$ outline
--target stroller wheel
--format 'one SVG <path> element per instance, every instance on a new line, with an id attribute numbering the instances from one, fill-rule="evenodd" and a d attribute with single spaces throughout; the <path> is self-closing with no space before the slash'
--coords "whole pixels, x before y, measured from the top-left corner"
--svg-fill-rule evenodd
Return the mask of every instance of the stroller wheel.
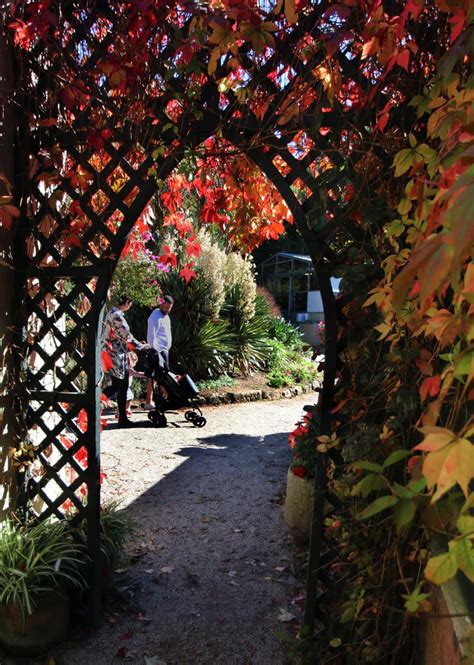
<path id="1" fill-rule="evenodd" d="M 207 421 L 205 420 L 207 419 L 202 416 L 196 416 L 193 420 L 193 424 L 197 427 L 202 428 L 200 427 L 204 427 Z"/>
<path id="2" fill-rule="evenodd" d="M 193 422 L 195 418 L 198 415 L 193 411 L 189 410 L 185 412 L 184 416 L 186 421 L 188 421 Z"/>
<path id="3" fill-rule="evenodd" d="M 159 427 L 166 427 L 167 423 L 167 420 L 164 414 L 162 414 L 157 411 L 151 411 L 148 415 L 149 420 L 153 423 L 154 426 Z"/>

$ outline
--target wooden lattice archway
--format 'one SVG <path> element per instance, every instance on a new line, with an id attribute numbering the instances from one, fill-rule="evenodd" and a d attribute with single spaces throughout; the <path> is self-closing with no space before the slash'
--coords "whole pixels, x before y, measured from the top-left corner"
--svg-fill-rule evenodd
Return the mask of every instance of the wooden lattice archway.
<path id="1" fill-rule="evenodd" d="M 87 517 L 89 550 L 92 560 L 98 561 L 100 490 L 98 329 L 112 274 L 128 236 L 146 204 L 185 154 L 218 132 L 255 162 L 275 185 L 289 207 L 315 265 L 323 297 L 328 341 L 322 404 L 322 433 L 329 433 L 330 408 L 335 372 L 336 311 L 329 278 L 334 257 L 328 248 L 329 237 L 340 230 L 337 224 L 317 230 L 312 220 L 317 208 L 321 174 L 315 166 L 327 147 L 323 132 L 303 155 L 294 155 L 289 146 L 298 132 L 307 131 L 314 136 L 314 109 L 324 84 L 311 70 L 318 62 L 318 54 L 305 55 L 301 42 L 312 22 L 311 12 L 280 41 L 276 40 L 270 56 L 261 59 L 242 47 L 241 56 L 250 73 L 254 101 L 266 96 L 271 100 L 262 113 L 257 103 L 241 104 L 232 90 L 221 91 L 217 78 L 208 74 L 208 51 L 203 56 L 199 93 L 191 104 L 181 100 L 190 95 L 186 72 L 169 66 L 173 56 L 165 40 L 155 53 L 134 88 L 136 98 L 120 94 L 120 81 L 129 74 L 113 64 L 113 55 L 125 33 L 128 20 L 121 4 L 83 1 L 58 8 L 57 19 L 63 26 L 56 41 L 50 30 L 46 43 L 39 37 L 15 64 L 22 83 L 15 94 L 16 154 L 16 201 L 21 211 L 21 230 L 15 250 L 17 278 L 22 290 L 20 310 L 24 353 L 20 432 L 34 437 L 41 473 L 29 479 L 21 500 L 42 516 L 62 516 L 65 502 L 72 502 L 80 517 Z M 321 552 L 324 501 L 318 501 L 314 517 L 309 583 L 313 590 Z M 311 90 L 304 113 L 282 133 L 278 120 L 298 88 Z M 326 455 L 321 454 L 317 482 L 319 491 L 325 491 Z M 298 200 L 291 186 L 298 179 L 307 194 Z M 74 459 L 86 450 L 88 462 L 86 470 Z M 88 220 L 77 228 L 77 205 Z M 307 624 L 314 621 L 314 604 L 307 608 Z M 284 78 L 273 75 L 282 65 L 289 68 Z M 329 127 L 336 119 L 327 111 L 323 123 Z M 80 488 L 87 487 L 87 506 L 80 499 Z M 181 27 L 184 34 L 191 26 L 185 15 Z M 123 181 L 119 189 L 113 183 L 118 171 Z"/>

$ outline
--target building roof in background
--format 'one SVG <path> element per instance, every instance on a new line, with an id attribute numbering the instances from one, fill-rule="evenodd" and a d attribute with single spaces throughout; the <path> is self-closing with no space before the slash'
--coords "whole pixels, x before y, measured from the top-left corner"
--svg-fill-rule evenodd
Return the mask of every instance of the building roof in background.
<path id="1" fill-rule="evenodd" d="M 266 259 L 258 265 L 263 265 L 269 263 L 274 260 L 281 257 L 290 260 L 294 260 L 302 262 L 309 264 L 313 264 L 309 255 L 305 255 L 286 252 L 277 252 Z"/>

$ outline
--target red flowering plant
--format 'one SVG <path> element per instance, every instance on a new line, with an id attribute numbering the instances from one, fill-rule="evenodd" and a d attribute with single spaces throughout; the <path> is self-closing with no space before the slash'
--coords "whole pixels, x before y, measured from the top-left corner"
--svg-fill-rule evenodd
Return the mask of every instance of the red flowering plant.
<path id="1" fill-rule="evenodd" d="M 313 410 L 307 412 L 297 424 L 296 428 L 289 434 L 289 443 L 293 453 L 293 460 L 290 467 L 293 473 L 298 476 L 304 478 L 314 478 L 316 471 L 317 445 L 317 440 L 320 430 L 320 420 L 319 415 L 314 408 Z"/>

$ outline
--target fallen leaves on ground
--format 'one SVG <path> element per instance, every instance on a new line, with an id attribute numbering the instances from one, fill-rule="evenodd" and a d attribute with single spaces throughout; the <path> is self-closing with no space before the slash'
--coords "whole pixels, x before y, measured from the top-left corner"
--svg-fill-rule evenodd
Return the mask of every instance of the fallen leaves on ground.
<path id="1" fill-rule="evenodd" d="M 278 621 L 282 622 L 283 623 L 289 622 L 295 619 L 295 616 L 283 608 L 279 608 L 279 612 Z"/>

